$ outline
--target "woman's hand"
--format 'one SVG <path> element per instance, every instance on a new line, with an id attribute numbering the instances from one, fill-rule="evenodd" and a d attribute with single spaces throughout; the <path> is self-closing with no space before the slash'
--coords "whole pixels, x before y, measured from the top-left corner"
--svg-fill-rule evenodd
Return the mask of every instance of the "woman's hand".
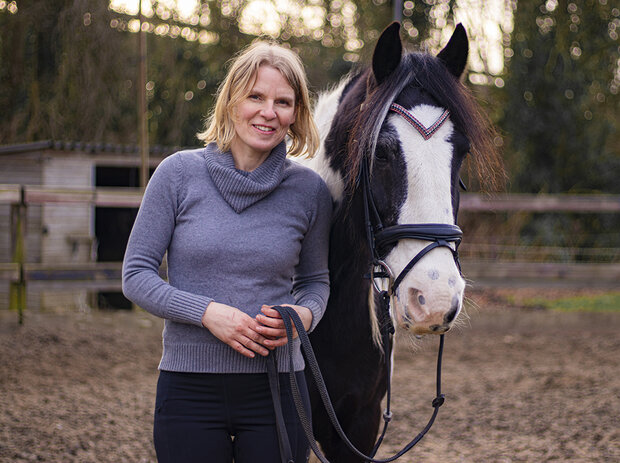
<path id="1" fill-rule="evenodd" d="M 274 347 L 266 343 L 267 339 L 257 330 L 260 326 L 257 321 L 237 308 L 211 301 L 202 317 L 202 324 L 206 328 L 216 337 L 243 355 L 250 358 L 254 358 L 256 353 L 263 356 L 268 356 L 268 348 L 273 349 Z"/>
<path id="2" fill-rule="evenodd" d="M 284 322 L 278 311 L 272 308 L 273 306 L 262 305 L 261 314 L 256 315 L 256 321 L 260 324 L 257 329 L 258 332 L 267 338 L 265 345 L 269 347 L 277 347 L 285 345 L 288 341 Z M 291 307 L 297 312 L 306 331 L 310 328 L 313 318 L 312 312 L 307 308 L 302 306 L 286 304 L 281 304 L 285 306 Z M 299 335 L 293 323 L 293 337 L 295 338 Z"/>

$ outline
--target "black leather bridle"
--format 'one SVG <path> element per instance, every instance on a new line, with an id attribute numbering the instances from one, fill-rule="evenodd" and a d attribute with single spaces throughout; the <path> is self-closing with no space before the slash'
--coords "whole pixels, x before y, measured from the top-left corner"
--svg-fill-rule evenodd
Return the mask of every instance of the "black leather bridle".
<path id="1" fill-rule="evenodd" d="M 460 273 L 461 269 L 458 253 L 458 247 L 461 241 L 463 233 L 457 225 L 432 223 L 395 225 L 386 227 L 383 224 L 375 203 L 371 188 L 369 159 L 366 155 L 361 161 L 358 179 L 358 183 L 361 187 L 364 201 L 365 221 L 365 228 L 372 258 L 372 269 L 371 276 L 379 278 L 388 278 L 390 282 L 388 293 L 395 294 L 396 290 L 405 277 L 422 258 L 432 250 L 438 247 L 447 247 L 452 253 Z M 395 279 L 391 270 L 384 260 L 387 247 L 403 239 L 415 239 L 431 242 L 415 256 L 414 256 Z M 420 132 L 419 126 L 413 124 L 412 119 L 418 123 L 408 111 L 396 104 L 392 104 L 390 110 L 402 116 Z M 445 121 L 447 110 L 439 120 Z M 434 131 L 441 125 L 433 124 Z M 428 137 L 432 136 L 433 131 Z"/>
<path id="2" fill-rule="evenodd" d="M 383 414 L 384 427 L 370 455 L 363 455 L 348 439 L 341 427 L 336 416 L 307 334 L 298 315 L 290 306 L 273 306 L 282 316 L 289 341 L 293 339 L 293 323 L 297 330 L 310 370 L 314 378 L 319 393 L 331 422 L 340 437 L 352 453 L 368 462 L 377 463 L 386 463 L 396 460 L 414 447 L 430 429 L 445 398 L 441 391 L 441 368 L 444 343 L 444 334 L 440 335 L 436 374 L 436 395 L 432 402 L 433 412 L 426 427 L 395 455 L 385 459 L 374 458 L 383 440 L 392 417 L 391 406 L 391 354 L 393 342 L 394 328 L 390 311 L 390 300 L 405 277 L 422 258 L 435 248 L 444 247 L 450 249 L 460 273 L 461 270 L 458 253 L 458 249 L 463 233 L 458 226 L 450 224 L 437 224 L 431 223 L 384 226 L 374 200 L 371 187 L 369 159 L 366 155 L 361 162 L 358 174 L 357 185 L 361 187 L 364 205 L 365 227 L 371 258 L 371 271 L 369 276 L 376 291 L 380 306 L 383 352 L 388 376 L 386 399 L 386 408 Z M 274 354 L 271 350 L 267 360 L 268 374 L 276 413 L 276 417 L 282 461 L 288 463 L 294 463 L 288 440 L 279 402 L 277 363 Z M 403 239 L 416 239 L 430 242 L 413 257 L 395 279 L 390 268 L 384 260 L 391 245 Z M 312 425 L 304 408 L 294 372 L 292 350 L 289 357 L 289 377 L 296 409 L 310 445 L 316 455 L 322 463 L 329 463 L 316 444 L 313 434 Z M 420 128 L 419 123 L 407 110 L 393 103 L 389 109 L 401 115 L 409 122 L 427 139 L 441 126 L 448 116 L 446 110 L 431 129 Z M 382 289 L 376 282 L 377 279 L 388 280 L 387 290 Z"/>
<path id="3" fill-rule="evenodd" d="M 374 200 L 370 178 L 370 169 L 368 157 L 364 157 L 361 162 L 358 177 L 358 185 L 362 190 L 365 220 L 365 228 L 372 261 L 370 277 L 378 296 L 383 347 L 388 377 L 386 397 L 386 408 L 383 414 L 384 426 L 370 456 L 374 457 L 385 436 L 392 414 L 390 409 L 391 397 L 391 360 L 392 338 L 395 331 L 390 310 L 390 299 L 406 276 L 423 257 L 435 248 L 444 247 L 450 249 L 460 274 L 461 270 L 458 251 L 463 234 L 458 225 L 430 223 L 384 226 Z M 395 278 L 393 272 L 385 260 L 391 245 L 403 239 L 414 239 L 430 242 L 414 256 Z M 441 393 L 441 362 L 445 337 L 441 333 L 438 355 L 436 381 L 437 394 L 433 402 L 434 413 L 423 431 L 406 447 L 407 451 L 417 443 L 431 427 L 436 417 L 439 407 L 444 403 L 444 397 Z M 383 289 L 377 284 L 376 279 L 388 279 L 387 289 Z M 397 105 L 399 109 L 397 113 L 402 115 L 403 108 Z"/>

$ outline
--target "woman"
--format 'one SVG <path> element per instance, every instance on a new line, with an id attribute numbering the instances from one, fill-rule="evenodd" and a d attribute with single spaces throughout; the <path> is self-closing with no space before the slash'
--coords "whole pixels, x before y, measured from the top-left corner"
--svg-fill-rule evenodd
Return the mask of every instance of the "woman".
<path id="1" fill-rule="evenodd" d="M 204 149 L 179 152 L 165 159 L 154 173 L 147 188 L 128 243 L 123 268 L 123 291 L 129 299 L 165 321 L 154 421 L 154 444 L 159 462 L 278 462 L 280 455 L 272 401 L 266 371 L 265 355 L 275 348 L 280 372 L 288 371 L 288 349 L 293 349 L 295 371 L 308 403 L 303 373 L 304 364 L 298 338 L 288 345 L 282 320 L 271 305 L 292 305 L 309 331 L 317 325 L 326 307 L 329 291 L 327 260 L 328 239 L 332 204 L 328 189 L 317 174 L 287 159 L 286 135 L 291 136 L 289 155 L 313 154 L 318 144 L 318 133 L 310 115 L 306 77 L 299 57 L 293 51 L 272 43 L 256 42 L 235 58 L 219 90 L 216 105 L 204 132 L 198 135 L 207 144 Z M 306 461 L 310 451 L 292 403 L 285 373 L 280 374 L 281 399 L 289 438 L 296 461 Z M 158 269 L 166 250 L 169 283 L 159 278 Z"/>

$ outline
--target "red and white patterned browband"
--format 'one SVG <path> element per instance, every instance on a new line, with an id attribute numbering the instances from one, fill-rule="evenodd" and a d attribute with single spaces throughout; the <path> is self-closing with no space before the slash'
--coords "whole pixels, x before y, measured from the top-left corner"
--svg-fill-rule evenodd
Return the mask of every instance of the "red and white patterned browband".
<path id="1" fill-rule="evenodd" d="M 406 109 L 395 103 L 390 104 L 390 110 L 400 115 L 415 128 L 422 135 L 425 140 L 428 140 L 442 125 L 449 116 L 449 111 L 445 109 L 437 121 L 427 128 Z"/>

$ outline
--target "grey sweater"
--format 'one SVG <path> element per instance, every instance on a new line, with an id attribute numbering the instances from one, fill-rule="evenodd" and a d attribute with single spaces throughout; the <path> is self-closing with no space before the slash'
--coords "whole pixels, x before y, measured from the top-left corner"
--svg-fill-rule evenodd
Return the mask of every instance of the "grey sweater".
<path id="1" fill-rule="evenodd" d="M 123 265 L 123 292 L 131 300 L 154 315 L 164 318 L 163 353 L 159 369 L 172 371 L 225 373 L 253 373 L 266 371 L 264 357 L 246 358 L 213 336 L 200 322 L 207 306 L 212 300 L 235 307 L 253 317 L 258 314 L 262 305 L 295 304 L 308 307 L 313 315 L 311 331 L 323 316 L 329 293 L 329 278 L 327 266 L 328 242 L 332 203 L 327 187 L 316 173 L 287 159 L 285 146 L 282 142 L 257 169 L 249 173 L 236 170 L 231 153 L 220 153 L 214 143 L 203 149 L 179 152 L 165 159 L 157 168 L 148 185 L 129 239 Z M 277 356 L 280 371 L 288 371 L 288 345 L 278 349 Z M 305 368 L 298 338 L 293 343 L 295 371 Z M 168 283 L 159 276 L 158 269 L 167 250 Z"/>

